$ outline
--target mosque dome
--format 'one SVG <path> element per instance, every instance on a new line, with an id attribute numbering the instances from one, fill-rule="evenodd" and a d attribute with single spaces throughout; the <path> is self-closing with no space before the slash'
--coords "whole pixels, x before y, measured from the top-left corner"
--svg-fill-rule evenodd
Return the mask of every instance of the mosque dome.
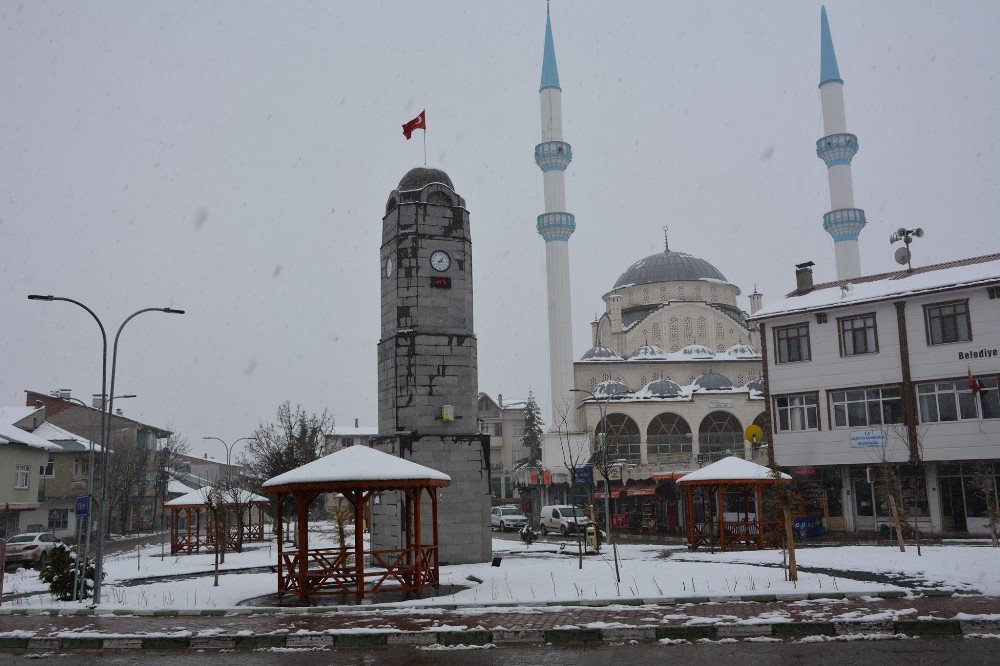
<path id="1" fill-rule="evenodd" d="M 726 390 L 734 388 L 733 382 L 728 378 L 721 374 L 710 371 L 697 377 L 694 381 L 694 385 L 696 389 L 707 390 Z"/>
<path id="2" fill-rule="evenodd" d="M 596 346 L 584 353 L 584 354 L 581 358 L 582 361 L 622 361 L 623 359 L 613 350 L 609 348 L 601 346 Z"/>
<path id="3" fill-rule="evenodd" d="M 744 386 L 751 392 L 760 393 L 764 393 L 764 383 L 763 378 L 759 377 L 746 382 L 748 383 Z"/>
<path id="4" fill-rule="evenodd" d="M 707 346 L 699 344 L 691 344 L 682 348 L 680 353 L 684 355 L 691 356 L 694 358 L 710 358 L 714 356 L 713 352 Z"/>
<path id="5" fill-rule="evenodd" d="M 664 360 L 668 358 L 665 352 L 659 347 L 655 345 L 645 344 L 630 353 L 627 360 L 632 361 Z"/>
<path id="6" fill-rule="evenodd" d="M 667 397 L 676 397 L 682 394 L 682 390 L 680 386 L 671 380 L 666 378 L 651 381 L 642 391 L 654 397 L 662 398 Z"/>
<path id="7" fill-rule="evenodd" d="M 661 253 L 651 255 L 634 263 L 616 281 L 614 288 L 630 285 L 637 285 L 676 281 L 692 281 L 707 280 L 727 282 L 725 276 L 708 261 L 686 253 L 667 250 Z"/>
<path id="8" fill-rule="evenodd" d="M 598 398 L 610 398 L 621 397 L 629 393 L 628 386 L 622 382 L 615 380 L 609 380 L 598 383 L 594 390 L 594 396 Z"/>
<path id="9" fill-rule="evenodd" d="M 418 190 L 431 183 L 440 183 L 445 185 L 454 190 L 453 184 L 450 178 L 444 171 L 437 169 L 425 167 L 418 167 L 412 169 L 404 175 L 396 190 L 403 191 Z"/>
<path id="10" fill-rule="evenodd" d="M 726 354 L 732 357 L 737 358 L 757 359 L 761 357 L 760 351 L 753 346 L 745 343 L 738 343 L 726 350 Z"/>

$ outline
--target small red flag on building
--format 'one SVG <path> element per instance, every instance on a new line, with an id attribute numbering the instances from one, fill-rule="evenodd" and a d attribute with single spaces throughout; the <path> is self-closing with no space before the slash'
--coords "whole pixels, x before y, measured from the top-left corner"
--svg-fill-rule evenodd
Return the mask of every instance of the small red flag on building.
<path id="1" fill-rule="evenodd" d="M 417 129 L 422 129 L 426 131 L 426 124 L 425 111 L 421 111 L 419 115 L 413 119 L 402 125 L 403 133 L 406 139 L 409 140 L 413 131 Z"/>
<path id="2" fill-rule="evenodd" d="M 981 387 L 971 373 L 971 366 L 968 366 L 968 378 L 970 389 L 974 395 L 979 393 L 981 391 Z"/>

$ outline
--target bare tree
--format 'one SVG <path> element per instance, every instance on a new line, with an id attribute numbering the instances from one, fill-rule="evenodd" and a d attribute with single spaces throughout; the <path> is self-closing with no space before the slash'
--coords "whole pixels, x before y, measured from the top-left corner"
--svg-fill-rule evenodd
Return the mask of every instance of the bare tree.
<path id="1" fill-rule="evenodd" d="M 915 508 L 922 497 L 926 496 L 926 488 L 921 489 L 911 484 L 904 483 L 899 470 L 900 460 L 909 458 L 909 434 L 904 424 L 889 424 L 882 427 L 883 440 L 874 450 L 875 460 L 878 470 L 877 478 L 873 480 L 876 485 L 876 497 L 880 495 L 885 498 L 888 504 L 900 551 L 905 552 L 904 532 L 912 532 L 918 556 L 922 556 L 922 542 L 918 516 Z M 923 429 L 918 428 L 915 433 L 917 445 L 917 458 L 923 460 Z M 873 505 L 873 516 L 876 509 Z"/>
<path id="2" fill-rule="evenodd" d="M 610 505 L 610 488 L 609 483 L 611 471 L 615 466 L 620 466 L 622 460 L 627 459 L 628 449 L 628 442 L 623 443 L 619 438 L 608 436 L 606 415 L 602 413 L 602 417 L 598 427 L 601 431 L 597 434 L 597 438 L 593 445 L 591 464 L 601 475 L 605 481 L 605 494 L 607 531 L 612 549 L 617 583 L 621 582 L 617 548 L 617 539 L 611 524 Z"/>
<path id="3" fill-rule="evenodd" d="M 563 462 L 564 466 L 569 470 L 571 499 L 575 513 L 578 503 L 576 498 L 578 470 L 582 469 L 589 453 L 589 442 L 587 438 L 578 438 L 576 444 L 570 436 L 566 414 L 562 414 L 555 423 Z M 576 529 L 578 552 L 578 568 L 582 569 L 582 560 L 584 552 L 583 536 L 578 520 Z"/>
<path id="4" fill-rule="evenodd" d="M 227 521 L 226 516 L 230 510 L 224 493 L 216 484 L 204 489 L 207 517 L 210 522 L 214 554 L 214 581 L 213 586 L 218 587 L 219 583 L 219 574 L 220 556 L 224 558 L 225 541 L 228 536 L 226 528 Z"/>
<path id="5" fill-rule="evenodd" d="M 985 509 L 988 526 L 991 537 L 991 546 L 996 547 L 1000 546 L 1000 539 L 998 539 L 998 531 L 1000 531 L 1000 499 L 998 495 L 996 479 L 990 462 L 979 461 L 974 468 L 974 476 L 972 480 L 972 486 L 982 494 L 985 502 Z"/>
<path id="6" fill-rule="evenodd" d="M 149 450 L 139 445 L 135 431 L 128 430 L 113 433 L 110 439 L 110 459 L 108 465 L 108 478 L 106 482 L 106 505 L 108 520 L 106 528 L 106 536 L 111 534 L 112 517 L 117 510 L 119 530 L 123 533 L 127 530 L 129 509 L 133 504 L 129 501 L 138 493 L 141 479 L 145 478 L 149 461 Z"/>

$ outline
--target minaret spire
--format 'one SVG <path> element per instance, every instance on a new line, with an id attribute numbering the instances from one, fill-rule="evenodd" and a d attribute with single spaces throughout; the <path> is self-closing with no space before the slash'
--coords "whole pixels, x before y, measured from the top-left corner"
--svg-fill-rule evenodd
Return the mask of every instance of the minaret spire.
<path id="1" fill-rule="evenodd" d="M 544 213 L 537 217 L 537 232 L 545 239 L 549 338 L 551 396 L 553 411 L 550 427 L 576 432 L 577 410 L 572 407 L 573 367 L 568 241 L 575 229 L 575 217 L 566 210 L 564 173 L 572 158 L 571 146 L 563 140 L 562 129 L 561 96 L 550 13 L 547 9 L 540 90 L 542 143 L 535 146 L 535 161 L 543 173 L 544 195 Z"/>
<path id="2" fill-rule="evenodd" d="M 826 10 L 823 6 L 821 15 L 820 93 L 825 136 L 818 140 L 816 146 L 817 155 L 827 164 L 831 206 L 831 210 L 824 215 L 823 228 L 833 236 L 838 280 L 849 280 L 861 274 L 860 256 L 858 246 L 859 233 L 866 224 L 865 211 L 855 207 L 851 169 L 851 162 L 858 150 L 858 138 L 853 134 L 847 133 L 843 87 Z"/>

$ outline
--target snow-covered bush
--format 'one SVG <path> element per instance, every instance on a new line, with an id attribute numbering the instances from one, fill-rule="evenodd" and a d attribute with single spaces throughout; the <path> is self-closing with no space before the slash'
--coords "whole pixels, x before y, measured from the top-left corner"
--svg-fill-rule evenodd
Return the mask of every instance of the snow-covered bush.
<path id="1" fill-rule="evenodd" d="M 529 547 L 537 538 L 537 533 L 529 525 L 525 525 L 520 531 L 519 534 L 522 541 Z"/>
<path id="2" fill-rule="evenodd" d="M 74 572 L 77 561 L 77 555 L 68 547 L 64 544 L 60 543 L 50 550 L 39 568 L 39 579 L 43 582 L 49 584 L 51 593 L 60 600 L 67 601 L 73 599 Z M 85 579 L 83 594 L 84 598 L 90 597 L 93 589 L 93 584 L 96 574 L 93 560 L 89 559 L 86 564 L 84 575 Z"/>

